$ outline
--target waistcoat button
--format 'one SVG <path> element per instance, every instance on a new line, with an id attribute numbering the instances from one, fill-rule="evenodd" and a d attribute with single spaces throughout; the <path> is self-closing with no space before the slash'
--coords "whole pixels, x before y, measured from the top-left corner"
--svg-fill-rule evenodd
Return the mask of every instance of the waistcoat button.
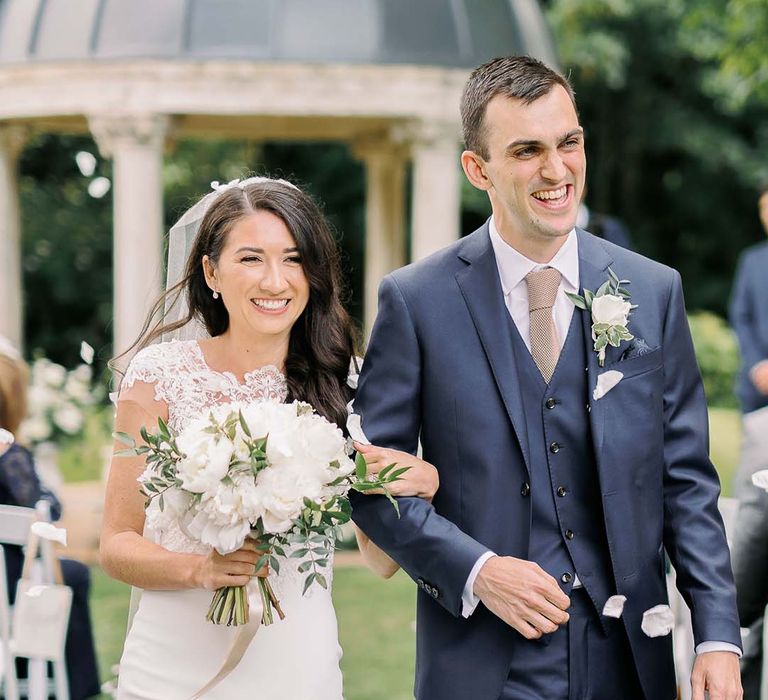
<path id="1" fill-rule="evenodd" d="M 555 453 L 559 452 L 561 448 L 560 444 L 556 442 L 552 442 L 549 447 L 550 451 L 550 452 Z"/>
<path id="2" fill-rule="evenodd" d="M 555 399 L 550 397 L 551 398 L 548 398 L 545 404 L 546 408 L 548 409 L 552 409 L 556 406 L 556 402 L 557 403 Z"/>

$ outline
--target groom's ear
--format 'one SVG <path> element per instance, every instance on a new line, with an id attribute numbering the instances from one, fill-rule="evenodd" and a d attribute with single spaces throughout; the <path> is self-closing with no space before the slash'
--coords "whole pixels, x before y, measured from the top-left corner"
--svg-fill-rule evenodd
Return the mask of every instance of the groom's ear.
<path id="1" fill-rule="evenodd" d="M 472 185 L 478 189 L 485 191 L 489 190 L 492 184 L 485 172 L 485 162 L 481 156 L 470 150 L 465 150 L 461 155 L 461 164 L 467 178 Z"/>

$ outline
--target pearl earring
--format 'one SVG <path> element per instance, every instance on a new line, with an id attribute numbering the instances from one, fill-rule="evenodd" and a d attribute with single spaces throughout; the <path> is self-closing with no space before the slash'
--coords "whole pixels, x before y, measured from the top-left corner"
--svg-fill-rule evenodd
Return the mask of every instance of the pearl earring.
<path id="1" fill-rule="evenodd" d="M 219 294 L 218 291 L 214 290 L 212 294 L 213 299 L 216 300 L 219 298 Z"/>

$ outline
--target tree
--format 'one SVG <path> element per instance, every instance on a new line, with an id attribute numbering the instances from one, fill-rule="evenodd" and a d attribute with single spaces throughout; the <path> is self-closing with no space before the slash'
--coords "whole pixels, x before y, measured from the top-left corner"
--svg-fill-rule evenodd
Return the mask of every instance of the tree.
<path id="1" fill-rule="evenodd" d="M 744 246 L 763 237 L 756 214 L 755 184 L 764 176 L 768 134 L 760 126 L 768 116 L 768 105 L 751 103 L 736 110 L 711 97 L 711 76 L 719 65 L 693 49 L 697 35 L 686 19 L 700 0 L 552 0 L 548 10 L 566 72 L 571 72 L 587 134 L 589 202 L 595 210 L 620 216 L 628 224 L 640 251 L 678 268 L 684 277 L 688 306 L 724 313 L 736 256 Z"/>

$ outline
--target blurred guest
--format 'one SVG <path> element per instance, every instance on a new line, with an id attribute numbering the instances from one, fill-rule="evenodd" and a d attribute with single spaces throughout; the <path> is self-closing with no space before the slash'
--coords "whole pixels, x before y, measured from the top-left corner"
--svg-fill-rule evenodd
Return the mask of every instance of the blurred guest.
<path id="1" fill-rule="evenodd" d="M 61 506 L 56 496 L 42 485 L 36 471 L 31 453 L 17 442 L 11 442 L 9 434 L 15 435 L 26 413 L 28 369 L 17 351 L 4 339 L 0 337 L 0 504 L 33 507 L 41 498 L 49 502 L 53 520 L 61 516 Z M 71 700 L 81 700 L 100 694 L 100 687 L 89 610 L 90 577 L 88 568 L 78 561 L 63 559 L 61 563 L 64 583 L 72 588 L 73 598 L 65 651 Z M 24 556 L 21 547 L 4 545 L 9 596 L 12 604 L 15 599 L 16 585 L 21 575 Z"/>
<path id="2" fill-rule="evenodd" d="M 628 229 L 620 219 L 606 214 L 594 212 L 582 201 L 578 210 L 576 225 L 581 228 L 605 240 L 630 250 L 634 249 Z"/>
<path id="3" fill-rule="evenodd" d="M 768 468 L 768 240 L 746 249 L 740 259 L 735 279 L 730 311 L 730 321 L 738 337 L 742 363 L 737 389 L 743 413 L 743 430 L 741 456 L 734 483 L 734 491 L 740 502 L 733 547 L 733 565 L 738 594 L 738 602 L 741 624 L 751 630 L 745 640 L 742 661 L 742 676 L 745 700 L 759 699 L 762 664 L 762 631 L 764 610 L 768 602 L 768 493 L 752 485 L 751 478 L 754 472 Z M 768 183 L 759 191 L 759 213 L 764 229 L 768 234 Z"/>

